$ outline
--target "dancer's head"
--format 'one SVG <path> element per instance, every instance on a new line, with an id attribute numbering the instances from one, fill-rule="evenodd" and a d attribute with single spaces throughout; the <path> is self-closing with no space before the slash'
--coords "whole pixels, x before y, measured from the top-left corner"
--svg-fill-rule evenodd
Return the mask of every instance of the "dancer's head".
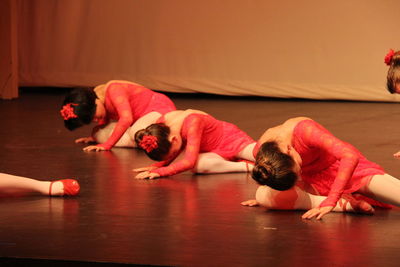
<path id="1" fill-rule="evenodd" d="M 389 67 L 389 69 L 387 75 L 387 88 L 389 92 L 393 94 L 396 93 L 400 93 L 400 51 L 395 52 L 395 51 L 391 49 L 385 57 L 385 62 Z"/>
<path id="2" fill-rule="evenodd" d="M 77 88 L 70 91 L 66 96 L 63 103 L 60 113 L 64 120 L 65 127 L 70 130 L 73 130 L 82 126 L 86 124 L 90 124 L 94 119 L 96 117 L 97 107 L 96 101 L 97 97 L 93 90 L 88 88 Z"/>
<path id="3" fill-rule="evenodd" d="M 147 155 L 152 159 L 158 161 L 165 160 L 175 155 L 179 151 L 182 144 L 182 141 L 179 135 L 172 135 L 169 127 L 162 123 L 156 123 L 152 124 L 146 128 L 138 131 L 135 135 L 135 141 L 137 145 L 140 149 L 144 150 Z"/>
<path id="4" fill-rule="evenodd" d="M 258 183 L 262 185 L 266 185 L 276 190 L 281 190 L 279 191 L 287 190 L 294 186 L 297 180 L 300 170 L 301 159 L 293 147 L 289 146 L 283 152 L 276 141 L 271 142 L 267 142 L 261 145 L 259 152 L 257 153 L 255 165 L 252 172 L 252 178 Z"/>

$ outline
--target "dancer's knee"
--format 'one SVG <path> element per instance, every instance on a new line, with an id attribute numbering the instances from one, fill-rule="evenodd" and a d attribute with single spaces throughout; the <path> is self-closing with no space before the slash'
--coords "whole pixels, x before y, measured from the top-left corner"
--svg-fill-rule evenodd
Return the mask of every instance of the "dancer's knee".
<path id="1" fill-rule="evenodd" d="M 197 173 L 209 173 L 216 169 L 217 169 L 219 164 L 214 162 L 210 160 L 198 160 L 195 166 L 192 170 L 192 172 Z"/>
<path id="2" fill-rule="evenodd" d="M 267 186 L 259 186 L 256 192 L 256 199 L 257 201 L 260 205 L 269 209 L 276 209 L 278 208 L 276 204 L 273 200 L 274 200 L 274 195 L 276 195 L 277 191 Z"/>
<path id="3" fill-rule="evenodd" d="M 282 191 L 275 190 L 267 186 L 260 186 L 257 190 L 256 195 L 256 199 L 258 203 L 263 206 L 270 209 L 290 210 L 297 209 L 298 193 L 295 187 L 288 190 Z"/>
<path id="4" fill-rule="evenodd" d="M 209 173 L 214 172 L 222 167 L 220 163 L 224 160 L 217 155 L 212 153 L 204 153 L 199 155 L 198 159 L 195 166 L 192 170 L 192 172 L 197 173 Z"/>

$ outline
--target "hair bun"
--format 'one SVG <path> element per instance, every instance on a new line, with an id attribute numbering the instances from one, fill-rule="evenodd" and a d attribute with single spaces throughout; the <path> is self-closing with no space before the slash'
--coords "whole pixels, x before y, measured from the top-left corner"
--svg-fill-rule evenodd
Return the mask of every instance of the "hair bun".
<path id="1" fill-rule="evenodd" d="M 271 166 L 267 165 L 260 165 L 256 164 L 253 169 L 252 174 L 252 178 L 257 182 L 262 185 L 267 185 L 267 181 L 268 179 L 271 175 Z"/>
<path id="2" fill-rule="evenodd" d="M 140 129 L 142 130 L 138 130 L 135 134 L 135 139 L 136 143 L 139 143 L 143 138 L 143 136 L 148 135 L 150 134 L 148 133 L 147 129 Z"/>

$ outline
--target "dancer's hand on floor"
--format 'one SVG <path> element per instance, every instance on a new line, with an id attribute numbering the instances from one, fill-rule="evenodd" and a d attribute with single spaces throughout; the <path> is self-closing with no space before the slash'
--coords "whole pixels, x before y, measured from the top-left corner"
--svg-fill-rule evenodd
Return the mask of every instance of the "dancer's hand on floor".
<path id="1" fill-rule="evenodd" d="M 86 152 L 94 151 L 96 152 L 103 151 L 107 150 L 104 147 L 95 145 L 90 145 L 92 146 L 87 146 L 84 148 L 82 149 Z"/>
<path id="2" fill-rule="evenodd" d="M 305 213 L 302 216 L 303 219 L 311 219 L 316 216 L 316 219 L 319 220 L 326 214 L 332 211 L 334 207 L 330 206 L 328 206 L 324 207 L 314 208 L 309 210 Z"/>
<path id="3" fill-rule="evenodd" d="M 133 169 L 134 172 L 139 172 L 150 171 L 155 169 L 158 167 L 152 166 L 146 166 L 148 167 L 144 167 Z"/>
<path id="4" fill-rule="evenodd" d="M 148 171 L 143 171 L 136 175 L 135 179 L 154 179 L 159 177 L 161 176 L 157 173 L 153 173 Z"/>
<path id="5" fill-rule="evenodd" d="M 90 136 L 91 137 L 85 137 L 79 138 L 75 140 L 75 143 L 83 143 L 87 144 L 90 143 L 94 143 L 96 142 L 94 138 Z"/>
<path id="6" fill-rule="evenodd" d="M 394 156 L 396 158 L 400 159 L 400 151 L 396 153 L 392 156 Z"/>
<path id="7" fill-rule="evenodd" d="M 254 206 L 258 206 L 259 204 L 256 199 L 252 199 L 245 201 L 241 202 L 241 205 L 246 206 L 252 207 Z"/>

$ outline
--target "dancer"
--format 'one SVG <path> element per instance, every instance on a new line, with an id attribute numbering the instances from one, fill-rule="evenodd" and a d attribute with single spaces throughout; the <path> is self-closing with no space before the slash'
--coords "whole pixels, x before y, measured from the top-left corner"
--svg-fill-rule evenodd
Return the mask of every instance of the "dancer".
<path id="1" fill-rule="evenodd" d="M 396 93 L 399 94 L 400 92 L 400 51 L 395 52 L 394 50 L 390 49 L 386 56 L 385 55 L 384 61 L 389 67 L 387 75 L 387 87 L 388 91 L 392 94 Z"/>
<path id="2" fill-rule="evenodd" d="M 385 55 L 384 61 L 389 67 L 387 74 L 387 87 L 388 91 L 392 94 L 399 94 L 400 92 L 400 51 L 395 52 L 394 50 L 390 49 L 386 56 Z M 396 158 L 400 158 L 400 151 L 399 151 L 393 155 Z"/>
<path id="3" fill-rule="evenodd" d="M 331 211 L 353 211 L 371 214 L 373 210 L 372 205 L 388 208 L 392 205 L 400 206 L 400 181 L 386 173 L 379 165 L 369 161 L 353 146 L 335 137 L 321 125 L 306 117 L 298 117 L 287 120 L 283 124 L 267 130 L 261 137 L 253 151 L 256 158 L 256 162 L 252 174 L 253 179 L 262 185 L 257 191 L 256 200 L 244 201 L 243 205 L 253 206 L 259 203 L 271 209 L 309 209 L 302 218 L 310 219 L 314 217 L 320 219 Z"/>
<path id="4" fill-rule="evenodd" d="M 159 119 L 157 123 L 150 126 L 137 132 L 135 138 L 137 144 L 152 160 L 161 161 L 148 167 L 135 169 L 134 171 L 141 172 L 135 177 L 139 179 L 154 178 L 162 176 L 170 176 L 188 170 L 192 170 L 197 173 L 245 172 L 252 169 L 252 164 L 248 164 L 247 160 L 253 160 L 252 151 L 255 145 L 255 141 L 233 124 L 217 120 L 211 116 L 201 111 L 195 110 L 178 110 L 167 113 Z M 183 150 L 185 150 L 184 157 L 176 162 L 172 163 Z M 240 159 L 244 161 L 235 161 Z"/>
<path id="5" fill-rule="evenodd" d="M 0 196 L 11 196 L 31 193 L 35 193 L 43 195 L 54 196 L 74 196 L 78 195 L 80 191 L 80 187 L 78 182 L 73 179 L 69 179 L 50 181 L 43 181 L 24 177 L 7 174 L 3 173 L 0 173 Z"/>
<path id="6" fill-rule="evenodd" d="M 154 111 L 162 114 L 176 109 L 171 100 L 163 94 L 157 93 L 138 84 L 127 81 L 121 81 L 113 80 L 105 84 L 97 86 L 94 90 L 81 88 L 73 90 L 66 96 L 62 107 L 61 112 L 66 128 L 73 130 L 85 124 L 89 124 L 93 121 L 99 124 L 94 128 L 90 137 L 86 137 L 75 140 L 76 143 L 89 143 L 98 141 L 95 138 L 99 131 L 112 120 L 118 121 L 107 140 L 103 143 L 88 146 L 83 149 L 85 151 L 98 151 L 111 149 L 119 140 L 130 126 L 141 117 Z M 151 115 L 148 120 L 149 125 L 154 120 Z"/>

